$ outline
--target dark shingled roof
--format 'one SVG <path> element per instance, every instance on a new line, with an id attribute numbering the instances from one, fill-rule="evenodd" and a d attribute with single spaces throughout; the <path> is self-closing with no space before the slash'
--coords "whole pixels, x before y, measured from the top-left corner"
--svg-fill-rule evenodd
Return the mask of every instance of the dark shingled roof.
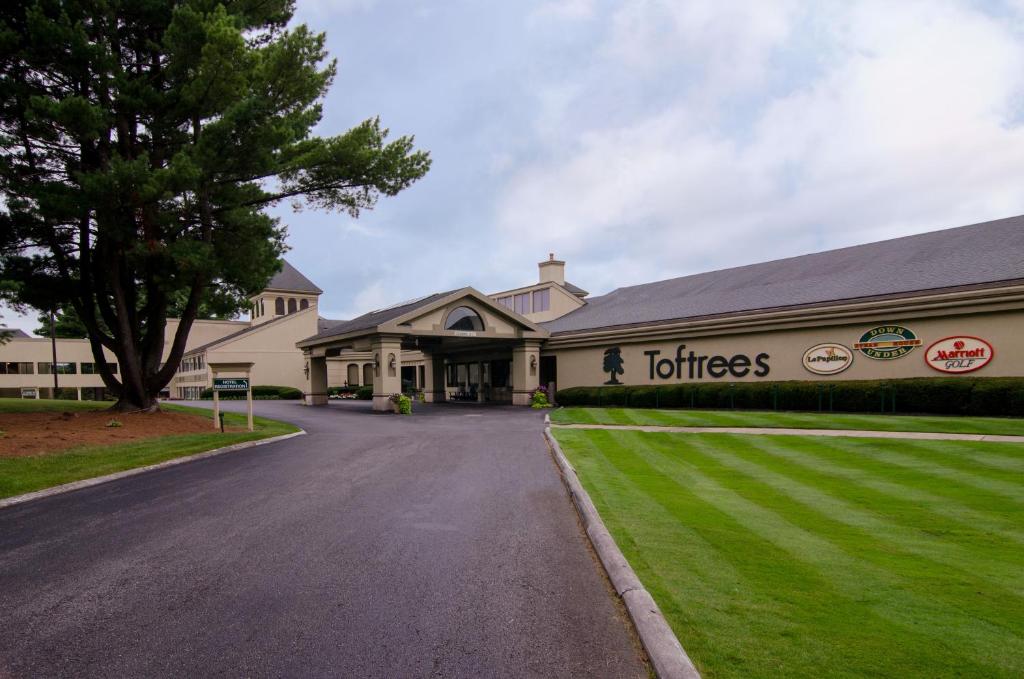
<path id="1" fill-rule="evenodd" d="M 323 291 L 314 284 L 286 260 L 282 259 L 282 270 L 273 276 L 265 289 L 279 291 L 293 291 L 315 293 L 322 293 Z"/>
<path id="2" fill-rule="evenodd" d="M 574 295 L 581 297 L 588 296 L 589 292 L 567 281 L 561 286 Z"/>
<path id="3" fill-rule="evenodd" d="M 414 310 L 428 305 L 438 300 L 453 294 L 459 290 L 454 290 L 445 292 L 434 293 L 430 295 L 401 303 L 382 309 L 369 312 L 348 321 L 342 321 L 310 338 L 303 341 L 339 336 L 353 332 L 370 329 L 399 317 L 404 314 Z"/>
<path id="4" fill-rule="evenodd" d="M 17 339 L 26 338 L 32 338 L 29 334 L 22 330 L 21 329 L 13 328 L 0 327 L 0 333 L 7 335 L 10 338 L 19 338 Z"/>
<path id="5" fill-rule="evenodd" d="M 318 333 L 324 332 L 341 323 L 348 322 L 343 320 L 336 320 L 319 317 L 318 320 Z"/>
<path id="6" fill-rule="evenodd" d="M 583 330 L 711 316 L 802 305 L 822 304 L 965 286 L 990 284 L 1024 279 L 1024 215 L 1011 218 L 823 252 L 623 288 L 587 301 L 587 305 L 555 320 L 540 324 L 554 334 Z"/>

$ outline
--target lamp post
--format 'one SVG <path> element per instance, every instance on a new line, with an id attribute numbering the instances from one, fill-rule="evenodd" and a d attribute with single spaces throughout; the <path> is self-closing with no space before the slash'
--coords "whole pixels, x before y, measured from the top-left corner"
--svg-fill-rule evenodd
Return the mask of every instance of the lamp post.
<path id="1" fill-rule="evenodd" d="M 49 316 L 49 321 L 51 337 L 52 360 L 51 367 L 51 371 L 53 375 L 53 387 L 54 391 L 53 396 L 54 399 L 58 398 L 58 383 L 57 356 L 55 326 L 55 310 L 51 308 Z"/>

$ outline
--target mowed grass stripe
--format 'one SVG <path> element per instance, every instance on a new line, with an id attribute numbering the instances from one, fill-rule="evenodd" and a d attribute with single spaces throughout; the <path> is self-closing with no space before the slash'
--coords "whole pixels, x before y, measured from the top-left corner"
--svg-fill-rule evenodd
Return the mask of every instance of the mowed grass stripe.
<path id="1" fill-rule="evenodd" d="M 1024 554 L 1007 551 L 1001 541 L 994 541 L 962 526 L 950 527 L 939 517 L 906 506 L 882 505 L 872 493 L 854 493 L 831 477 L 788 464 L 763 453 L 775 445 L 785 445 L 784 437 L 742 437 L 724 434 L 699 439 L 690 447 L 720 466 L 719 472 L 735 472 L 774 490 L 778 495 L 773 506 L 777 508 L 799 504 L 804 508 L 789 506 L 785 515 L 806 529 L 824 533 L 849 554 L 889 570 L 911 557 L 919 572 L 912 577 L 927 577 L 941 583 L 940 592 L 953 588 L 985 594 L 979 599 L 994 617 L 1004 615 L 1007 595 L 1018 599 L 1017 613 L 1021 616 L 1007 622 L 1024 621 L 1024 601 L 1019 600 L 1024 590 L 1020 575 L 1024 570 Z M 947 540 L 941 536 L 958 530 L 958 542 Z M 676 445 L 674 437 L 668 436 L 662 448 Z M 721 446 L 719 437 L 730 444 Z"/>
<path id="2" fill-rule="evenodd" d="M 821 576 L 829 579 L 833 588 L 849 599 L 866 598 L 874 612 L 902 629 L 901 636 L 913 628 L 932 637 L 927 646 L 939 644 L 959 649 L 978 663 L 988 663 L 1006 652 L 1014 667 L 1004 666 L 999 669 L 1019 676 L 1024 670 L 1024 637 L 1004 633 L 1006 627 L 979 614 L 984 607 L 973 601 L 970 615 L 949 604 L 947 594 L 934 586 L 926 596 L 915 587 L 916 574 L 905 577 L 900 571 L 873 564 L 863 556 L 840 547 L 837 538 L 849 539 L 849 533 L 837 522 L 826 519 L 759 481 L 738 475 L 700 454 L 700 440 L 712 437 L 723 447 L 729 437 L 719 435 L 700 435 L 644 434 L 636 432 L 616 432 L 633 435 L 626 445 L 634 445 L 634 452 L 648 461 L 653 468 L 669 476 L 679 474 L 683 466 L 705 492 L 698 493 L 748 527 L 789 553 L 792 557 L 816 568 Z M 932 621 L 931 625 L 921 627 L 921 619 Z"/>
<path id="3" fill-rule="evenodd" d="M 609 443 L 619 432 L 560 431 L 558 437 L 572 453 L 572 459 L 588 489 L 597 490 L 595 502 L 628 559 L 669 618 L 682 641 L 706 677 L 797 676 L 878 676 L 891 664 L 910 667 L 923 658 L 914 648 L 926 646 L 925 660 L 982 672 L 983 667 L 911 629 L 900 628 L 876 614 L 869 602 L 844 596 L 815 567 L 794 560 L 791 554 L 700 495 L 715 491 L 695 477 L 684 476 L 685 483 L 661 473 L 638 454 L 608 454 Z M 670 517 L 671 540 L 666 543 L 660 534 L 665 516 Z M 659 560 L 638 559 L 636 551 L 662 556 Z M 650 540 L 661 540 L 663 547 L 653 549 Z M 831 631 L 828 639 L 821 639 L 823 628 Z M 692 491 L 699 485 L 706 486 L 701 494 Z M 701 540 L 693 542 L 690 533 L 696 533 Z M 671 522 L 686 529 L 671 529 Z M 847 614 L 836 617 L 837 609 Z"/>
<path id="4" fill-rule="evenodd" d="M 942 442 L 944 446 L 933 446 L 930 442 L 883 439 L 849 439 L 847 450 L 896 466 L 906 468 L 927 476 L 940 479 L 954 486 L 966 486 L 1024 505 L 1024 486 L 1019 481 L 1019 475 L 1009 472 L 998 472 L 992 469 L 983 474 L 970 465 L 952 465 L 948 456 L 942 457 L 942 464 L 936 461 L 937 455 L 929 454 L 930 450 L 963 445 L 959 442 Z"/>
<path id="5" fill-rule="evenodd" d="M 1024 418 L 998 418 L 950 416 L 927 416 L 822 412 L 680 409 L 566 407 L 554 411 L 551 416 L 554 423 L 608 424 L 672 426 L 731 426 L 804 428 L 984 434 L 1024 435 Z"/>
<path id="6" fill-rule="evenodd" d="M 923 521 L 916 524 L 923 530 L 946 530 L 941 522 L 931 523 L 931 517 L 940 516 L 953 523 L 947 530 L 959 537 L 966 530 L 979 530 L 993 535 L 985 537 L 991 540 L 1008 539 L 1024 544 L 1024 531 L 1020 528 L 1024 522 L 1024 511 L 1009 512 L 1001 505 L 998 512 L 992 504 L 989 511 L 979 511 L 944 496 L 892 480 L 891 467 L 874 464 L 864 467 L 865 458 L 861 456 L 850 456 L 844 453 L 841 441 L 829 439 L 808 439 L 792 437 L 767 437 L 772 443 L 766 444 L 761 438 L 751 439 L 750 445 L 761 453 L 781 459 L 815 473 L 832 477 L 857 486 L 864 490 L 848 493 L 851 498 L 873 507 L 892 507 L 905 514 L 919 513 Z M 961 488 L 961 492 L 976 495 L 972 489 Z M 865 494 L 865 490 L 873 491 L 875 495 Z"/>

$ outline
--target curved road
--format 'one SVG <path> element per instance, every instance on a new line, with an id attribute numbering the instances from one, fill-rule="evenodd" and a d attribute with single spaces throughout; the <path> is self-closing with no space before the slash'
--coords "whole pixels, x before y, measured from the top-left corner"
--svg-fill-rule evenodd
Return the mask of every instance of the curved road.
<path id="1" fill-rule="evenodd" d="M 541 435 L 542 415 L 526 409 L 420 405 L 412 418 L 372 414 L 362 402 L 307 408 L 288 402 L 257 402 L 257 413 L 294 422 L 308 431 L 306 436 L 161 470 L 0 511 L 0 678 L 51 676 L 357 676 L 362 677 L 647 676 L 647 667 L 627 622 L 589 548 Z"/>

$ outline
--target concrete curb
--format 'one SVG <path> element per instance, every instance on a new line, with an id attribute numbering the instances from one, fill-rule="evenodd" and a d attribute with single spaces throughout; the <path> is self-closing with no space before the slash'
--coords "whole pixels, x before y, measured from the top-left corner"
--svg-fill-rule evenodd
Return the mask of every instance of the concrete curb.
<path id="1" fill-rule="evenodd" d="M 165 461 L 158 463 L 101 476 L 73 482 L 0 500 L 0 510 L 35 500 L 103 484 L 136 475 L 227 453 L 258 446 L 274 443 L 306 434 L 301 428 L 298 432 L 252 441 L 248 441 Z"/>
<path id="2" fill-rule="evenodd" d="M 583 523 L 586 532 L 603 565 L 616 592 L 626 607 L 657 676 L 661 679 L 700 679 L 700 675 L 668 624 L 654 600 L 645 589 L 605 526 L 590 498 L 580 482 L 576 473 L 552 435 L 549 416 L 545 416 L 545 437 L 549 444 L 571 498 Z"/>

